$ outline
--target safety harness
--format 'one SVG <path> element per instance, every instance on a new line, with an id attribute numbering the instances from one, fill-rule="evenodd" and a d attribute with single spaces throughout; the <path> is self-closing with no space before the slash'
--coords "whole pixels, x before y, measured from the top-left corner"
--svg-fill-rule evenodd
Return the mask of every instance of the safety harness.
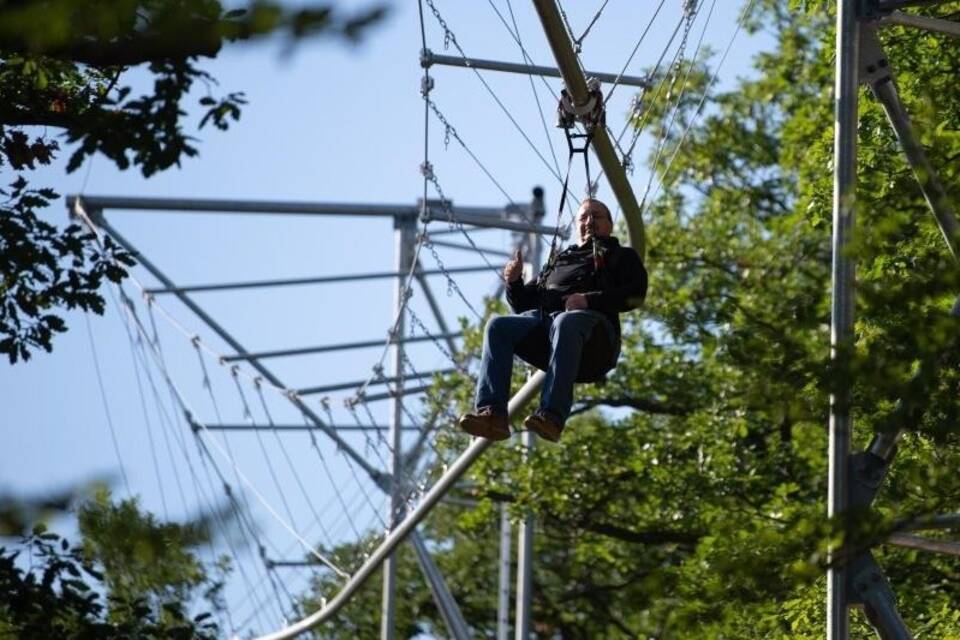
<path id="1" fill-rule="evenodd" d="M 546 286 L 547 279 L 555 268 L 559 252 L 558 244 L 563 213 L 567 198 L 570 175 L 575 156 L 579 154 L 583 156 L 587 187 L 587 195 L 592 196 L 596 187 L 591 179 L 589 159 L 589 148 L 597 128 L 605 126 L 605 115 L 604 100 L 599 81 L 595 77 L 587 80 L 589 99 L 583 104 L 577 107 L 567 89 L 562 89 L 557 111 L 557 126 L 563 129 L 568 147 L 568 159 L 558 211 L 556 228 L 553 235 L 548 259 L 538 278 L 537 285 L 541 292 Z M 604 266 L 604 257 L 598 243 L 593 239 L 593 251 L 595 272 L 599 273 Z M 584 126 L 584 133 L 579 133 L 576 129 L 577 122 Z"/>

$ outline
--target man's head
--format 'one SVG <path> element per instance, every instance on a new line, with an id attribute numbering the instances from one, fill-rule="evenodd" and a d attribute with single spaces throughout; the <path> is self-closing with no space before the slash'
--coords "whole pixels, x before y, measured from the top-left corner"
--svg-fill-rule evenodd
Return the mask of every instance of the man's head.
<path id="1" fill-rule="evenodd" d="M 613 222 L 609 208 L 600 200 L 589 198 L 582 201 L 576 216 L 576 224 L 581 246 L 594 236 L 600 238 L 610 236 L 613 229 Z"/>

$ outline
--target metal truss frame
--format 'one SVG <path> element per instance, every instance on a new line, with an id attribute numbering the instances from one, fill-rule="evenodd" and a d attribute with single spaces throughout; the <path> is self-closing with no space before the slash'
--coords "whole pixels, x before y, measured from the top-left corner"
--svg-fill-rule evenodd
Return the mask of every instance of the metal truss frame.
<path id="1" fill-rule="evenodd" d="M 67 207 L 72 216 L 80 206 L 95 226 L 136 257 L 137 261 L 163 286 L 145 290 L 147 294 L 172 294 L 236 352 L 225 361 L 245 361 L 270 383 L 282 388 L 288 388 L 262 363 L 263 359 L 381 346 L 384 340 L 251 353 L 188 294 L 196 292 L 278 287 L 305 284 L 318 284 L 382 278 L 395 278 L 395 303 L 401 313 L 405 275 L 410 272 L 418 218 L 425 222 L 435 218 L 479 229 L 502 229 L 536 235 L 554 233 L 554 229 L 541 224 L 543 209 L 542 190 L 537 189 L 532 204 L 524 206 L 513 204 L 503 207 L 456 207 L 451 204 L 445 205 L 442 216 L 434 214 L 430 204 L 396 205 L 122 197 L 106 196 L 68 196 Z M 397 241 L 397 267 L 395 271 L 367 274 L 183 286 L 177 285 L 106 219 L 105 210 L 130 210 L 172 213 L 199 212 L 221 214 L 372 216 L 393 218 Z M 343 427 L 326 423 L 298 396 L 348 388 L 342 384 L 319 386 L 300 390 L 286 396 L 312 424 L 269 427 L 279 432 L 309 429 L 320 431 L 330 438 L 342 452 L 367 473 L 375 485 L 390 497 L 388 511 L 392 530 L 399 525 L 398 516 L 402 518 L 403 472 L 415 465 L 427 435 L 434 428 L 435 414 L 422 426 L 420 439 L 407 453 L 401 450 L 401 432 L 411 429 L 401 424 L 401 402 L 403 396 L 423 392 L 431 386 L 404 387 L 405 380 L 425 377 L 429 374 L 411 375 L 403 371 L 403 347 L 407 343 L 433 339 L 445 340 L 452 353 L 457 352 L 455 340 L 461 334 L 451 332 L 428 283 L 427 275 L 473 272 L 490 268 L 485 266 L 428 271 L 419 266 L 413 273 L 443 334 L 424 337 L 406 337 L 402 318 L 388 342 L 393 348 L 395 375 L 371 382 L 375 384 L 394 384 L 394 388 L 384 393 L 363 396 L 365 402 L 387 399 L 394 400 L 391 424 L 387 427 L 373 427 L 387 430 L 392 444 L 391 467 L 389 471 L 377 469 L 339 435 L 338 431 L 363 431 L 362 427 Z M 397 542 L 409 536 L 425 579 L 452 636 L 458 640 L 470 638 L 469 629 L 454 598 L 415 527 L 406 527 Z M 393 607 L 394 597 L 388 554 L 384 585 L 385 607 Z M 215 430 L 256 430 L 249 425 L 216 424 L 208 427 Z M 296 561 L 269 560 L 271 567 L 300 566 Z M 533 214 L 536 223 L 515 220 L 518 214 Z M 392 625 L 392 615 L 385 614 L 384 625 Z"/>

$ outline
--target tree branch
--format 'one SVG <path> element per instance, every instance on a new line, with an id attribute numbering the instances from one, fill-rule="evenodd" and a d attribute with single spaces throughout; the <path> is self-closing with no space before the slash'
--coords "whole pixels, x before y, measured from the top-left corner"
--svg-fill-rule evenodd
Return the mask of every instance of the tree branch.
<path id="1" fill-rule="evenodd" d="M 692 413 L 694 409 L 669 404 L 648 398 L 624 396 L 620 397 L 607 397 L 591 398 L 584 401 L 573 410 L 570 415 L 577 415 L 585 412 L 597 406 L 622 407 L 627 407 L 647 413 L 664 415 L 685 416 Z"/>
<path id="2" fill-rule="evenodd" d="M 676 544 L 692 546 L 697 543 L 704 534 L 695 531 L 651 530 L 634 530 L 609 523 L 594 521 L 580 522 L 580 525 L 584 530 L 631 543 L 649 545 Z"/>

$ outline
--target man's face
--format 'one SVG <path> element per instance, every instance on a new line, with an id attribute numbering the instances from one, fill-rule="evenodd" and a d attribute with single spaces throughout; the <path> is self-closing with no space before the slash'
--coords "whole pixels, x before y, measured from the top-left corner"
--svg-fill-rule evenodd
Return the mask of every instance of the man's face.
<path id="1" fill-rule="evenodd" d="M 603 205 L 595 201 L 586 201 L 579 208 L 576 219 L 578 232 L 581 246 L 593 237 L 607 237 L 611 235 L 613 227 L 613 223 L 607 210 Z"/>

